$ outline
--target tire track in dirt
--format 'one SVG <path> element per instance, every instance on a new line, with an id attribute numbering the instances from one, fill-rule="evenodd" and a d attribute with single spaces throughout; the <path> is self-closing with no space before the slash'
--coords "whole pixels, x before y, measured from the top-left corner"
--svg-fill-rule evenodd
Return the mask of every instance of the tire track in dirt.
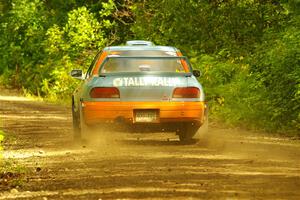
<path id="1" fill-rule="evenodd" d="M 192 144 L 184 145 L 180 144 L 176 136 L 172 134 L 159 133 L 153 134 L 137 134 L 109 132 L 104 140 L 101 136 L 93 138 L 93 142 L 86 145 L 75 145 L 72 141 L 70 108 L 34 101 L 29 101 L 23 98 L 1 96 L 0 101 L 0 115 L 3 128 L 9 135 L 5 143 L 4 159 L 16 160 L 27 168 L 25 175 L 25 180 L 21 187 L 14 190 L 0 185 L 0 199 L 123 199 L 186 199 L 187 197 L 197 199 L 300 199 L 300 141 L 268 135 L 236 130 L 211 128 L 209 135 Z"/>

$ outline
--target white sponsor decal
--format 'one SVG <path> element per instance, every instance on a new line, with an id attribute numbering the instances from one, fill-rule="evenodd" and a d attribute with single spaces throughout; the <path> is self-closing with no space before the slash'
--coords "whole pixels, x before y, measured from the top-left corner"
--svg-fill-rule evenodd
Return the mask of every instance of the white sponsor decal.
<path id="1" fill-rule="evenodd" d="M 122 86 L 126 87 L 133 86 L 171 86 L 171 87 L 176 86 L 180 84 L 180 80 L 178 78 L 166 77 L 125 77 L 121 78 L 115 78 L 113 81 L 113 86 L 118 87 L 122 87 Z"/>
<path id="2" fill-rule="evenodd" d="M 168 52 L 164 52 L 167 54 L 173 56 L 177 56 L 177 53 L 176 52 L 166 51 Z"/>

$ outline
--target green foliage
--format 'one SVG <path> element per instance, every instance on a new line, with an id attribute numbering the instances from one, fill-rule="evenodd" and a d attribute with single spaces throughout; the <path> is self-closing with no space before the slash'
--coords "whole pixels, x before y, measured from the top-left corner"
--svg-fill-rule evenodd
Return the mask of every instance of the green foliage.
<path id="1" fill-rule="evenodd" d="M 70 46 L 69 48 L 73 49 L 79 52 L 86 48 L 99 47 L 97 48 L 102 47 L 105 42 L 101 28 L 100 24 L 95 17 L 95 15 L 89 12 L 86 7 L 81 7 L 68 13 L 68 21 L 64 29 L 68 43 Z"/>
<path id="2" fill-rule="evenodd" d="M 252 60 L 252 71 L 266 89 L 268 91 L 262 95 L 262 99 L 267 99 L 265 107 L 270 115 L 268 120 L 272 122 L 271 126 L 277 129 L 291 127 L 299 129 L 300 127 L 300 56 L 300 32 L 299 28 L 300 22 L 299 17 L 291 21 L 288 27 L 281 33 L 272 37 L 272 43 L 263 44 L 255 56 L 255 60 Z"/>
<path id="3" fill-rule="evenodd" d="M 152 40 L 159 44 L 175 44 L 187 52 L 194 51 L 202 53 L 215 53 L 228 48 L 232 53 L 242 55 L 252 51 L 255 44 L 260 41 L 263 32 L 266 27 L 276 27 L 286 15 L 280 11 L 284 8 L 280 6 L 275 6 L 269 1 L 252 1 L 246 0 L 238 1 L 234 0 L 226 1 L 199 1 L 193 0 L 189 1 L 177 0 L 171 0 L 157 1 L 151 0 L 147 4 L 143 3 L 137 4 L 134 10 L 136 14 L 136 23 L 132 29 L 138 37 Z"/>
<path id="4" fill-rule="evenodd" d="M 96 52 L 105 46 L 117 40 L 116 31 L 121 30 L 120 23 L 117 19 L 123 22 L 126 17 L 120 16 L 127 8 L 125 3 L 121 4 L 116 4 L 112 1 L 92 3 L 84 5 L 81 1 L 68 1 L 64 2 L 48 1 L 46 2 L 38 0 L 33 1 L 29 0 L 11 0 L 1 7 L 5 6 L 9 8 L 3 15 L 0 22 L 0 31 L 1 35 L 0 42 L 2 58 L 0 61 L 0 73 L 5 84 L 8 84 L 18 88 L 22 88 L 28 93 L 40 96 L 46 97 L 52 100 L 63 99 L 71 94 L 78 82 L 70 78 L 68 74 L 73 68 L 83 69 L 87 69 Z"/>
<path id="5" fill-rule="evenodd" d="M 107 28 L 101 24 L 103 23 L 98 22 L 94 14 L 89 12 L 86 7 L 80 7 L 70 12 L 69 11 L 67 23 L 62 28 L 55 24 L 47 30 L 44 48 L 48 55 L 44 60 L 46 61 L 42 68 L 48 75 L 45 74 L 40 86 L 42 94 L 45 95 L 52 100 L 60 99 L 71 94 L 75 87 L 78 83 L 69 76 L 68 72 L 75 68 L 82 69 L 86 69 L 97 50 L 103 48 L 107 39 L 102 29 Z"/>
<path id="6" fill-rule="evenodd" d="M 46 19 L 43 14 L 44 8 L 42 4 L 37 0 L 33 2 L 29 1 L 14 0 L 11 4 L 11 8 L 1 21 L 1 37 L 0 41 L 2 58 L 0 61 L 0 72 L 8 72 L 10 82 L 15 86 L 20 87 L 22 82 L 38 80 L 37 74 L 28 74 L 28 71 L 39 63 L 42 55 L 43 49 L 40 44 L 43 39 L 44 28 L 43 24 Z M 25 87 L 30 87 L 30 85 L 26 83 Z"/>

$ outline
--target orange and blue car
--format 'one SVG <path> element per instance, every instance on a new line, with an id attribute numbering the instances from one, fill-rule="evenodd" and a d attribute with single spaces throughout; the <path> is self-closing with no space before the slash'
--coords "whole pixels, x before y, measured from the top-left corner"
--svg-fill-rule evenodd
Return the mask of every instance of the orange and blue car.
<path id="1" fill-rule="evenodd" d="M 191 65 L 187 57 L 182 56 L 181 52 L 176 47 L 162 46 L 157 46 L 148 41 L 134 40 L 136 41 L 129 41 L 123 46 L 115 46 L 107 47 L 97 54 L 86 73 L 81 70 L 71 70 L 71 76 L 82 81 L 79 86 L 72 95 L 72 107 L 74 134 L 75 139 L 80 139 L 85 134 L 85 130 L 89 127 L 106 125 L 112 123 L 121 123 L 127 126 L 144 126 L 156 128 L 158 127 L 162 130 L 175 132 L 181 141 L 187 141 L 194 137 L 198 130 L 207 120 L 207 106 L 202 85 L 196 80 L 200 75 L 200 71 L 192 69 Z"/>

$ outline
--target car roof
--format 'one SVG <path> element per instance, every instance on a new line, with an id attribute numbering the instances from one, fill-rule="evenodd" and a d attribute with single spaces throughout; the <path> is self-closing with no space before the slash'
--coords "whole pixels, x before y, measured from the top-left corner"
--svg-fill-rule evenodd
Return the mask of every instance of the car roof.
<path id="1" fill-rule="evenodd" d="M 104 48 L 104 51 L 128 51 L 132 50 L 134 51 L 139 50 L 158 51 L 166 51 L 175 52 L 179 51 L 177 48 L 169 46 L 155 46 L 152 42 L 148 41 L 139 40 L 135 40 L 131 41 L 127 41 L 125 46 L 112 46 Z"/>

